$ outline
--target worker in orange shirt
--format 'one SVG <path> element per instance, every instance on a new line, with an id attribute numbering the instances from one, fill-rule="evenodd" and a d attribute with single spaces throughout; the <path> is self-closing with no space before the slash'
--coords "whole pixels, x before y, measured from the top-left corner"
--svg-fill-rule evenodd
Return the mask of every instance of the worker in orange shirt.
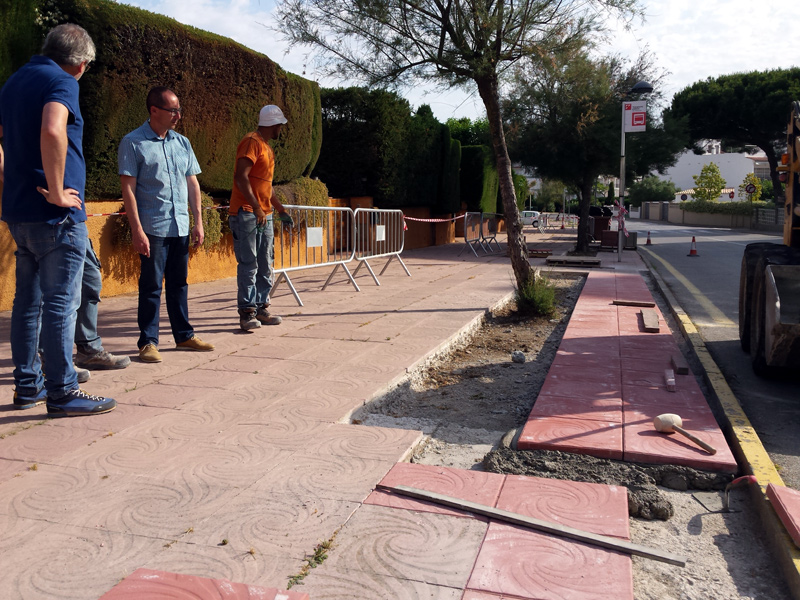
<path id="1" fill-rule="evenodd" d="M 275 154 L 267 142 L 278 137 L 283 126 L 287 121 L 279 107 L 274 105 L 267 105 L 260 110 L 257 130 L 244 136 L 237 147 L 233 187 L 229 210 L 229 221 L 234 243 L 234 251 L 237 262 L 237 303 L 240 320 L 240 328 L 244 331 L 250 331 L 265 325 L 279 325 L 282 320 L 280 316 L 270 314 L 269 309 L 270 300 L 269 296 L 273 283 L 274 238 L 272 208 L 276 209 L 282 222 L 292 225 L 292 219 L 275 195 L 272 184 L 275 165 Z"/>

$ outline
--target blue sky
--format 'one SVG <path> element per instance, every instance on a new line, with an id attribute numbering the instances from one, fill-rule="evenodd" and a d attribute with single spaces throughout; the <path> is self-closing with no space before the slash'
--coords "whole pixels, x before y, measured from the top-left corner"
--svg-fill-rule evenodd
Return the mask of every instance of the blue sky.
<path id="1" fill-rule="evenodd" d="M 791 2 L 771 0 L 644 0 L 646 21 L 635 20 L 627 32 L 619 23 L 611 23 L 612 31 L 606 50 L 634 58 L 646 47 L 655 55 L 657 65 L 670 73 L 665 82 L 664 95 L 668 103 L 674 93 L 696 81 L 734 72 L 800 66 L 800 14 Z M 125 3 L 171 17 L 183 23 L 225 36 L 268 56 L 289 71 L 319 81 L 321 85 L 333 87 L 352 83 L 320 79 L 308 60 L 307 49 L 295 49 L 287 54 L 285 44 L 266 26 L 275 23 L 272 13 L 275 3 L 271 0 L 121 0 Z M 483 116 L 482 104 L 477 94 L 460 89 L 449 91 L 416 88 L 402 93 L 415 106 L 428 103 L 439 120 L 465 116 L 471 118 Z"/>

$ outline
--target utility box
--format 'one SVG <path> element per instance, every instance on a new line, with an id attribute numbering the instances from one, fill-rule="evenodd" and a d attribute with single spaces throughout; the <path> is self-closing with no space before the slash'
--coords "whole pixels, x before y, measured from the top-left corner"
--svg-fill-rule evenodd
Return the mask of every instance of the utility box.
<path id="1" fill-rule="evenodd" d="M 624 237 L 624 249 L 629 250 L 637 250 L 638 232 L 628 232 L 628 237 Z"/>

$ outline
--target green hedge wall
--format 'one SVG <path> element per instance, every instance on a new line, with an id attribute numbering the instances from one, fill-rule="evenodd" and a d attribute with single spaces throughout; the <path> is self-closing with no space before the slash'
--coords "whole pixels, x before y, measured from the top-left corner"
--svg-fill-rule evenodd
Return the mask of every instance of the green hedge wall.
<path id="1" fill-rule="evenodd" d="M 477 212 L 496 213 L 498 204 L 499 178 L 493 154 L 490 148 L 484 145 L 461 147 L 461 175 L 460 179 L 461 199 L 466 205 L 468 211 Z"/>
<path id="2" fill-rule="evenodd" d="M 317 159 L 321 142 L 319 86 L 315 83 L 286 72 L 267 57 L 220 36 L 182 25 L 169 18 L 108 0 L 39 0 L 38 4 L 42 24 L 32 49 L 18 50 L 27 43 L 25 35 L 10 43 L 13 56 L 36 53 L 46 30 L 57 23 L 76 22 L 88 30 L 97 47 L 97 57 L 92 69 L 81 80 L 81 106 L 85 118 L 84 149 L 87 159 L 87 195 L 99 198 L 120 196 L 117 172 L 117 147 L 122 137 L 148 119 L 144 100 L 151 86 L 164 85 L 173 88 L 187 111 L 177 130 L 190 139 L 203 172 L 198 178 L 203 189 L 212 193 L 227 193 L 231 189 L 236 146 L 243 135 L 256 128 L 258 111 L 264 104 L 277 104 L 282 108 L 289 122 L 281 136 L 274 144 L 276 152 L 275 182 L 289 181 L 310 172 Z M 26 31 L 31 11 L 10 11 L 11 30 L 18 26 Z M 25 4 L 17 0 L 11 0 L 16 5 Z"/>
<path id="3" fill-rule="evenodd" d="M 442 130 L 444 157 L 441 174 L 440 195 L 437 213 L 457 213 L 461 207 L 460 182 L 460 171 L 462 156 L 462 147 L 459 141 L 451 138 L 449 129 L 446 125 Z"/>
<path id="4" fill-rule="evenodd" d="M 776 206 L 771 202 L 762 201 L 752 202 L 748 201 L 726 202 L 710 202 L 693 200 L 680 202 L 680 208 L 685 211 L 689 212 L 698 213 L 724 214 L 731 215 L 751 215 L 754 208 L 773 208 Z"/>

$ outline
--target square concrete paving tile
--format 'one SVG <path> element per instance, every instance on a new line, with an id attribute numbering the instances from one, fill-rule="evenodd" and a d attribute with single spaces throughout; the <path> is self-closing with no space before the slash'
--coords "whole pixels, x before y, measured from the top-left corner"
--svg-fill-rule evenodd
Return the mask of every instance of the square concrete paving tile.
<path id="1" fill-rule="evenodd" d="M 150 383 L 127 391 L 119 395 L 114 399 L 119 403 L 156 407 L 173 408 L 178 409 L 184 404 L 198 397 L 211 395 L 215 393 L 205 387 L 195 386 L 184 386 L 178 393 L 174 386 L 170 386 L 159 383 Z"/>
<path id="2" fill-rule="evenodd" d="M 606 337 L 599 339 L 585 339 L 581 338 L 563 339 L 559 346 L 559 352 L 567 353 L 592 354 L 597 354 L 603 356 L 616 357 L 620 356 L 620 342 L 618 337 Z"/>
<path id="3" fill-rule="evenodd" d="M 245 373 L 249 374 L 270 371 L 277 368 L 283 363 L 283 359 L 246 357 L 235 353 L 230 355 L 224 356 L 198 366 L 197 368 L 220 372 L 224 374 L 231 373 Z"/>
<path id="4" fill-rule="evenodd" d="M 488 525 L 481 521 L 428 513 L 365 505 L 356 512 L 337 535 L 335 545 L 328 558 L 317 570 L 324 574 L 332 574 L 345 570 L 420 581 L 430 584 L 464 589 Z"/>
<path id="5" fill-rule="evenodd" d="M 321 455 L 352 456 L 370 459 L 399 461 L 403 459 L 422 439 L 423 435 L 421 431 L 355 425 L 333 424 L 312 439 L 307 440 L 306 444 L 305 453 L 312 453 Z"/>
<path id="6" fill-rule="evenodd" d="M 703 410 L 708 409 L 708 404 L 703 394 L 698 386 L 692 384 L 691 376 L 676 376 L 678 381 L 686 384 L 679 386 L 676 392 L 670 392 L 665 389 L 643 387 L 627 385 L 623 387 L 623 403 L 625 411 L 629 408 L 662 407 L 662 412 L 680 412 L 672 409 L 682 407 Z"/>
<path id="7" fill-rule="evenodd" d="M 83 418 L 59 418 L 50 420 L 49 424 L 58 427 L 68 427 L 78 429 L 96 430 L 105 433 L 117 433 L 129 427 L 136 425 L 156 416 L 172 411 L 170 408 L 145 406 L 141 405 L 118 403 L 116 408 L 110 412 Z"/>
<path id="8" fill-rule="evenodd" d="M 192 595 L 198 598 L 224 598 L 228 600 L 290 600 L 310 600 L 307 594 L 249 585 L 223 580 L 218 580 L 146 569 L 137 569 L 134 573 L 127 577 L 99 600 L 138 600 L 145 598 L 179 597 Z"/>
<path id="9" fill-rule="evenodd" d="M 629 523 L 627 489 L 623 486 L 615 486 L 524 476 L 507 475 L 496 508 L 598 534 L 629 540 Z"/>
<path id="10" fill-rule="evenodd" d="M 386 599 L 399 600 L 459 600 L 462 596 L 462 589 L 435 585 L 409 579 L 391 577 L 349 569 L 341 569 L 334 572 L 316 568 L 299 585 L 291 589 L 306 591 L 313 600 Z"/>
<path id="11" fill-rule="evenodd" d="M 553 364 L 561 367 L 566 366 L 582 368 L 587 367 L 600 367 L 618 371 L 621 367 L 621 359 L 617 356 L 608 355 L 601 352 L 596 352 L 576 353 L 563 351 L 559 348 L 554 359 Z"/>
<path id="12" fill-rule="evenodd" d="M 542 395 L 537 398 L 530 415 L 538 417 L 550 416 L 567 418 L 584 419 L 607 422 L 622 423 L 623 419 L 621 398 L 613 398 L 591 399 Z"/>
<path id="13" fill-rule="evenodd" d="M 64 419 L 68 422 L 63 426 L 57 426 L 53 424 L 54 419 L 46 419 L 39 422 L 35 426 L 19 431 L 0 440 L 0 458 L 20 460 L 28 462 L 52 462 L 62 455 L 92 442 L 102 437 L 103 433 L 95 429 L 88 429 L 77 424 L 69 426 L 74 419 Z M 99 419 L 108 416 L 103 414 L 85 418 Z"/>
<path id="14" fill-rule="evenodd" d="M 310 496 L 304 497 L 264 493 L 253 493 L 248 491 L 241 494 L 213 514 L 195 523 L 192 531 L 181 538 L 183 542 L 214 547 L 227 538 L 230 550 L 246 553 L 253 547 L 258 553 L 271 556 L 285 556 L 300 559 L 313 554 L 315 547 L 323 540 L 329 539 L 350 517 L 361 504 L 354 502 L 326 499 Z"/>
<path id="15" fill-rule="evenodd" d="M 518 442 L 518 449 L 545 449 L 588 454 L 594 456 L 605 458 L 622 459 L 623 454 L 622 425 L 617 423 L 546 416 L 544 417 L 532 417 L 526 422 Z"/>
<path id="16" fill-rule="evenodd" d="M 684 428 L 717 450 L 713 456 L 678 433 L 666 434 L 655 431 L 652 421 L 652 412 L 646 414 L 625 410 L 626 423 L 624 427 L 624 460 L 631 462 L 638 462 L 683 465 L 708 470 L 733 473 L 739 469 L 721 431 L 711 425 L 706 414 L 702 412 L 697 428 L 693 424 L 693 416 L 687 412 L 684 421 Z"/>
<path id="17" fill-rule="evenodd" d="M 280 463 L 268 474 L 249 488 L 249 492 L 299 496 L 303 498 L 316 498 L 362 502 L 374 488 L 375 483 L 381 479 L 397 461 L 391 460 L 372 460 L 356 457 L 302 454 L 298 452 Z"/>
<path id="18" fill-rule="evenodd" d="M 800 492 L 783 486 L 778 486 L 771 483 L 767 487 L 766 494 L 784 526 L 797 547 L 800 546 Z"/>
<path id="19" fill-rule="evenodd" d="M 515 597 L 542 600 L 598 600 L 612 598 L 623 600 L 633 600 L 632 565 L 630 557 L 620 553 L 500 523 L 491 523 L 468 584 L 469 589 L 505 594 Z"/>
<path id="20" fill-rule="evenodd" d="M 83 528 L 56 523 L 50 524 L 26 537 L 16 536 L 13 540 L 13 551 L 3 553 L 3 567 L 0 571 L 0 596 L 6 600 L 45 598 L 49 600 L 69 599 L 98 598 L 143 563 L 161 548 L 164 541 L 147 537 L 116 533 L 94 528 Z"/>
<path id="21" fill-rule="evenodd" d="M 162 541 L 160 550 L 154 553 L 140 566 L 150 569 L 238 582 L 259 587 L 272 587 L 285 590 L 289 584 L 289 578 L 301 570 L 305 561 L 287 556 L 273 556 L 261 553 L 255 547 L 252 555 L 248 549 L 243 551 L 222 544 L 211 546 L 185 542 L 181 540 Z"/>
<path id="22" fill-rule="evenodd" d="M 603 383 L 612 388 L 620 388 L 620 372 L 606 366 L 598 365 L 586 365 L 582 368 L 578 369 L 572 366 L 562 365 L 559 360 L 555 360 L 548 371 L 547 380 L 560 384 L 564 383 L 568 385 L 572 385 L 576 382 Z"/>
<path id="23" fill-rule="evenodd" d="M 587 381 L 571 381 L 567 379 L 552 379 L 548 377 L 540 390 L 539 396 L 548 395 L 563 397 L 570 396 L 568 397 L 587 399 L 591 400 L 598 399 L 613 399 L 620 398 L 622 394 L 621 384 L 618 381 L 614 383 Z"/>
<path id="24" fill-rule="evenodd" d="M 310 345 L 304 340 L 303 349 L 295 355 L 295 358 L 312 362 L 333 363 L 339 365 L 348 364 L 359 364 L 367 361 L 361 359 L 370 357 L 382 347 L 381 342 L 366 341 L 334 340 L 323 340 Z"/>
<path id="25" fill-rule="evenodd" d="M 140 436 L 148 436 L 203 441 L 213 441 L 223 438 L 226 431 L 236 424 L 250 418 L 247 414 L 225 411 L 213 403 L 203 403 L 198 410 L 191 410 L 184 408 L 160 414 L 126 429 L 125 433 L 131 437 Z"/>
<path id="26" fill-rule="evenodd" d="M 232 444 L 248 446 L 267 446 L 290 451 L 303 450 L 311 440 L 322 434 L 334 424 L 328 422 L 313 420 L 303 420 L 280 418 L 268 411 L 253 414 L 227 431 L 224 439 L 219 441 L 224 444 Z"/>
<path id="27" fill-rule="evenodd" d="M 266 340 L 258 340 L 258 342 L 236 350 L 231 356 L 247 358 L 251 358 L 267 360 L 272 359 L 279 360 L 297 356 L 308 350 L 309 344 L 307 340 L 282 336 Z"/>
<path id="28" fill-rule="evenodd" d="M 225 391 L 215 390 L 211 393 L 185 403 L 180 409 L 192 412 L 201 412 L 209 410 L 222 412 L 232 418 L 238 415 L 252 415 L 268 409 L 280 400 L 286 398 L 289 392 L 281 389 L 271 389 L 268 384 L 257 388 L 251 388 Z"/>
<path id="29" fill-rule="evenodd" d="M 326 383 L 320 381 L 296 391 L 290 396 L 284 397 L 259 413 L 265 418 L 279 420 L 287 420 L 296 419 L 302 422 L 310 423 L 317 421 L 332 423 L 341 421 L 373 395 L 374 384 L 369 385 L 365 383 L 361 386 L 362 390 L 352 388 L 349 384 L 335 383 Z"/>
<path id="30" fill-rule="evenodd" d="M 446 495 L 491 507 L 495 506 L 505 479 L 505 475 L 437 466 L 406 463 L 397 463 L 380 482 L 381 485 L 390 486 L 402 485 Z M 453 509 L 433 503 L 375 489 L 364 502 L 370 504 L 461 517 L 486 519 L 462 510 Z"/>
<path id="31" fill-rule="evenodd" d="M 15 477 L 28 470 L 32 463 L 19 460 L 0 458 L 0 483 L 7 480 Z"/>

